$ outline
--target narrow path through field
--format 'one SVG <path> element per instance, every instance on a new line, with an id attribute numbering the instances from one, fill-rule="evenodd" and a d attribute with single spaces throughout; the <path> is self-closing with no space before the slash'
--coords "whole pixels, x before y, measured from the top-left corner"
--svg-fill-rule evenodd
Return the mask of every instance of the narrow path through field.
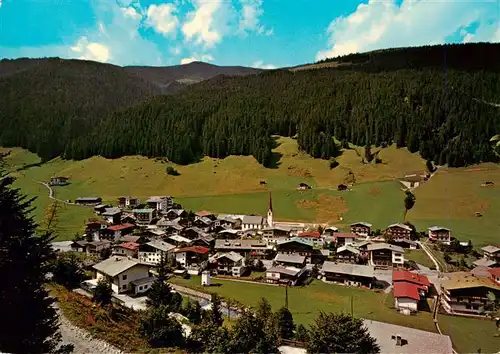
<path id="1" fill-rule="evenodd" d="M 438 273 L 438 277 L 439 275 L 442 267 L 441 267 L 439 262 L 438 261 L 432 253 L 426 244 L 419 241 L 417 241 L 420 245 L 421 247 L 434 264 Z"/>
<path id="2" fill-rule="evenodd" d="M 74 203 L 73 203 L 62 200 L 55 197 L 55 193 L 52 187 L 47 183 L 40 181 L 33 180 L 36 182 L 44 186 L 48 189 L 49 193 L 49 198 L 58 202 L 60 202 L 69 205 L 79 205 Z"/>

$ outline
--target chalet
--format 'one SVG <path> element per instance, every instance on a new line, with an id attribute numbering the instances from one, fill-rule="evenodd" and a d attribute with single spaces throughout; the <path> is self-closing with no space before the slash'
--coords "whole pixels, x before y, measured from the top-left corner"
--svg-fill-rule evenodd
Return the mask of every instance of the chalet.
<path id="1" fill-rule="evenodd" d="M 106 221 L 102 220 L 98 220 L 92 219 L 87 222 L 86 225 L 85 233 L 88 237 L 93 239 L 94 240 L 98 240 L 101 238 L 101 234 L 107 229 L 108 225 Z"/>
<path id="2" fill-rule="evenodd" d="M 265 219 L 261 216 L 251 215 L 246 215 L 242 217 L 242 222 L 241 226 L 242 230 L 247 230 L 254 229 L 259 230 L 263 229 L 265 223 Z"/>
<path id="3" fill-rule="evenodd" d="M 140 263 L 138 260 L 127 257 L 113 256 L 93 266 L 95 272 L 94 284 L 97 284 L 97 281 L 103 278 L 108 280 L 111 284 L 112 291 L 115 293 L 122 293 L 130 291 L 136 294 L 144 292 L 148 290 L 154 280 L 149 274 L 149 265 Z"/>
<path id="4" fill-rule="evenodd" d="M 222 216 L 218 215 L 220 216 L 214 221 L 214 225 L 216 226 L 220 226 L 226 229 L 237 229 L 241 227 L 241 223 L 242 223 L 241 219 L 235 218 L 228 216 Z"/>
<path id="5" fill-rule="evenodd" d="M 322 245 L 324 242 L 324 240 L 320 233 L 315 231 L 306 231 L 308 232 L 304 232 L 298 233 L 297 237 L 304 239 L 311 242 L 315 245 Z"/>
<path id="6" fill-rule="evenodd" d="M 193 247 L 188 247 L 177 249 L 175 252 L 175 259 L 182 267 L 187 268 L 191 266 L 199 266 L 203 262 L 208 261 L 208 256 L 209 250 L 207 247 L 197 246 L 191 246 Z"/>
<path id="7" fill-rule="evenodd" d="M 354 247 L 363 252 L 366 252 L 368 247 L 368 245 L 372 244 L 372 242 L 364 240 L 359 241 L 358 239 L 358 241 L 352 244 L 351 246 Z"/>
<path id="8" fill-rule="evenodd" d="M 210 235 L 206 235 L 208 236 L 201 236 L 193 240 L 192 239 L 191 245 L 194 246 L 202 246 L 211 248 L 209 247 L 213 245 L 214 245 L 215 239 Z"/>
<path id="9" fill-rule="evenodd" d="M 371 232 L 371 230 L 372 224 L 365 222 L 355 222 L 350 225 L 350 232 L 356 234 L 363 236 L 369 236 Z"/>
<path id="10" fill-rule="evenodd" d="M 84 240 L 79 240 L 71 243 L 70 248 L 72 251 L 77 252 L 86 252 L 86 247 L 87 249 L 88 242 Z"/>
<path id="11" fill-rule="evenodd" d="M 427 295 L 432 285 L 426 275 L 414 273 L 406 270 L 393 270 L 392 274 L 392 278 L 393 284 L 402 282 L 406 282 L 414 284 L 420 286 L 419 290 L 422 295 L 423 296 Z"/>
<path id="12" fill-rule="evenodd" d="M 114 207 L 112 208 L 106 208 L 102 214 L 103 217 L 108 223 L 113 224 L 120 224 L 121 220 L 121 216 L 122 212 L 120 208 Z"/>
<path id="13" fill-rule="evenodd" d="M 163 230 L 167 233 L 172 234 L 180 234 L 184 229 L 184 227 L 178 224 L 177 219 L 171 220 L 166 219 L 168 218 L 162 218 L 155 224 L 158 228 Z"/>
<path id="14" fill-rule="evenodd" d="M 395 308 L 405 314 L 410 314 L 418 311 L 418 303 L 427 296 L 431 284 L 426 276 L 424 275 L 414 273 L 404 270 L 394 270 L 392 275 L 394 291 Z"/>
<path id="15" fill-rule="evenodd" d="M 444 227 L 437 226 L 433 226 L 428 228 L 428 236 L 429 240 L 436 242 L 446 243 L 450 243 L 451 241 L 451 230 Z"/>
<path id="16" fill-rule="evenodd" d="M 321 272 L 325 280 L 341 283 L 352 286 L 366 286 L 371 288 L 372 284 L 375 280 L 374 271 L 374 267 L 365 265 L 338 263 L 327 261 L 322 266 Z"/>
<path id="17" fill-rule="evenodd" d="M 195 220 L 201 218 L 207 218 L 211 220 L 211 221 L 215 221 L 217 218 L 217 216 L 213 213 L 209 211 L 202 210 L 195 213 Z"/>
<path id="18" fill-rule="evenodd" d="M 208 232 L 209 231 L 211 226 L 213 223 L 213 221 L 207 217 L 199 217 L 201 218 L 196 218 L 192 223 L 192 225 L 204 231 L 204 232 Z"/>
<path id="19" fill-rule="evenodd" d="M 359 236 L 357 234 L 353 233 L 335 233 L 334 235 L 334 239 L 338 247 L 340 246 L 349 245 L 353 244 Z"/>
<path id="20" fill-rule="evenodd" d="M 192 240 L 196 239 L 200 237 L 205 237 L 210 235 L 204 230 L 197 227 L 191 227 L 186 229 L 182 232 L 182 236 Z"/>
<path id="21" fill-rule="evenodd" d="M 136 197 L 126 196 L 122 196 L 117 198 L 117 206 L 122 209 L 132 209 L 138 207 L 140 204 L 140 199 Z"/>
<path id="22" fill-rule="evenodd" d="M 354 264 L 358 262 L 361 251 L 358 249 L 350 245 L 346 245 L 341 247 L 337 248 L 336 255 L 336 261 L 340 263 L 352 263 Z"/>
<path id="23" fill-rule="evenodd" d="M 251 259 L 270 259 L 273 254 L 273 249 L 267 245 L 267 243 L 261 240 L 249 239 L 237 239 L 233 240 L 225 239 L 216 239 L 214 248 L 216 252 L 228 252 L 232 251 L 241 255 L 244 257 L 248 256 Z"/>
<path id="24" fill-rule="evenodd" d="M 68 177 L 58 176 L 56 177 L 51 177 L 50 182 L 49 181 L 50 186 L 64 186 L 68 184 Z"/>
<path id="25" fill-rule="evenodd" d="M 133 210 L 134 216 L 137 220 L 137 223 L 142 224 L 149 224 L 155 219 L 157 214 L 157 209 L 148 208 L 146 209 L 135 209 Z"/>
<path id="26" fill-rule="evenodd" d="M 121 223 L 130 223 L 135 224 L 137 223 L 137 219 L 134 215 L 133 213 L 123 213 L 121 219 Z"/>
<path id="27" fill-rule="evenodd" d="M 94 213 L 97 215 L 101 215 L 106 209 L 110 208 L 110 206 L 106 204 L 99 204 L 94 207 Z"/>
<path id="28" fill-rule="evenodd" d="M 133 258 L 137 258 L 138 254 L 139 246 L 139 244 L 131 242 L 127 242 L 125 243 L 117 244 L 113 246 L 112 254 L 115 255 L 120 255 L 129 257 Z"/>
<path id="29" fill-rule="evenodd" d="M 291 228 L 274 226 L 275 227 L 269 227 L 262 229 L 262 237 L 269 242 L 277 242 L 278 239 L 282 238 L 286 238 L 290 236 Z"/>
<path id="30" fill-rule="evenodd" d="M 500 248 L 494 245 L 487 245 L 489 246 L 482 247 L 481 250 L 482 252 L 484 257 L 490 260 L 497 261 L 495 262 L 500 262 Z"/>
<path id="31" fill-rule="evenodd" d="M 191 245 L 192 241 L 192 240 L 189 239 L 179 235 L 172 235 L 167 238 L 168 242 L 173 244 L 179 247 L 182 246 L 184 246 Z"/>
<path id="32" fill-rule="evenodd" d="M 163 230 L 163 229 L 151 227 L 152 228 L 148 228 L 141 233 L 147 238 L 152 239 L 161 239 L 168 234 Z"/>
<path id="33" fill-rule="evenodd" d="M 238 276 L 241 275 L 241 268 L 243 267 L 244 259 L 240 254 L 233 252 L 226 253 L 222 253 L 218 254 L 215 258 L 217 263 L 217 274 L 226 274 Z"/>
<path id="34" fill-rule="evenodd" d="M 447 274 L 440 280 L 441 290 L 441 299 L 443 306 L 448 313 L 464 313 L 480 315 L 481 313 L 488 314 L 492 302 L 488 297 L 488 293 L 492 292 L 497 298 L 500 297 L 500 288 L 491 278 L 485 277 L 477 277 L 467 272 L 456 272 Z"/>
<path id="35" fill-rule="evenodd" d="M 488 272 L 492 280 L 498 285 L 500 285 L 500 268 L 494 268 L 492 269 L 488 269 Z"/>
<path id="36" fill-rule="evenodd" d="M 380 267 L 396 267 L 404 265 L 404 249 L 398 246 L 388 244 L 384 243 L 372 243 L 367 246 L 367 250 L 369 253 L 369 264 L 373 266 Z"/>
<path id="37" fill-rule="evenodd" d="M 322 235 L 325 237 L 325 236 L 329 236 L 333 237 L 334 235 L 334 233 L 339 232 L 339 229 L 337 227 L 333 226 L 327 226 L 323 231 Z"/>
<path id="38" fill-rule="evenodd" d="M 278 241 L 276 245 L 276 251 L 281 254 L 298 254 L 306 257 L 306 263 L 316 263 L 317 259 L 321 259 L 322 257 L 320 250 L 314 249 L 314 244 L 311 242 L 301 238 L 295 237 L 294 238 L 283 240 Z"/>
<path id="39" fill-rule="evenodd" d="M 274 266 L 276 267 L 271 267 L 266 270 L 266 282 L 273 283 L 284 284 L 293 286 L 297 284 L 306 273 L 306 268 L 284 267 L 278 266 Z"/>
<path id="40" fill-rule="evenodd" d="M 407 188 L 415 188 L 419 186 L 420 184 L 428 179 L 430 175 L 428 172 L 424 171 L 416 171 L 414 172 L 408 172 L 406 173 L 399 179 L 402 184 Z"/>
<path id="41" fill-rule="evenodd" d="M 138 253 L 139 259 L 143 262 L 154 264 L 159 264 L 162 259 L 167 260 L 176 248 L 175 246 L 166 242 L 159 240 L 153 240 L 151 241 L 140 245 Z"/>
<path id="42" fill-rule="evenodd" d="M 299 190 L 307 190 L 311 189 L 311 186 L 307 185 L 309 184 L 304 183 L 300 183 L 298 187 L 296 188 Z"/>
<path id="43" fill-rule="evenodd" d="M 168 196 L 153 196 L 148 199 L 145 202 L 150 209 L 154 209 L 158 212 L 166 212 L 171 208 L 173 204 L 172 197 Z"/>
<path id="44" fill-rule="evenodd" d="M 301 255 L 295 254 L 277 254 L 274 259 L 274 265 L 279 266 L 287 267 L 289 266 L 297 268 L 301 268 L 305 267 L 306 261 L 306 257 Z"/>
<path id="45" fill-rule="evenodd" d="M 87 255 L 94 256 L 100 256 L 100 255 L 102 251 L 111 247 L 111 242 L 106 240 L 101 240 L 103 241 L 92 241 L 87 243 L 86 250 Z"/>
<path id="46" fill-rule="evenodd" d="M 103 200 L 99 197 L 79 197 L 75 199 L 75 204 L 84 205 L 98 205 Z"/>
<path id="47" fill-rule="evenodd" d="M 411 237 L 412 232 L 412 228 L 407 225 L 399 223 L 395 224 L 389 225 L 385 231 L 386 236 L 393 237 L 391 238 L 398 239 L 410 239 Z"/>
<path id="48" fill-rule="evenodd" d="M 393 239 L 392 244 L 393 244 L 406 249 L 411 249 L 413 250 L 418 249 L 418 244 L 417 242 L 410 239 L 403 238 L 401 239 Z"/>
<path id="49" fill-rule="evenodd" d="M 131 234 L 123 236 L 117 241 L 122 242 L 130 242 L 134 243 L 141 244 L 148 242 L 147 238 L 146 238 L 142 235 L 134 235 Z"/>
<path id="50" fill-rule="evenodd" d="M 134 231 L 136 225 L 132 224 L 120 224 L 118 225 L 113 225 L 108 227 L 106 231 L 106 232 L 112 240 L 117 241 L 123 236 L 130 234 Z"/>
<path id="51" fill-rule="evenodd" d="M 440 334 L 392 324 L 370 320 L 363 319 L 363 325 L 372 338 L 374 338 L 380 349 L 380 353 L 405 354 L 428 353 L 451 354 L 456 353 L 453 349 L 452 342 L 449 336 Z"/>
<path id="52" fill-rule="evenodd" d="M 167 220 L 173 220 L 177 218 L 182 218 L 187 217 L 187 212 L 183 209 L 169 209 L 165 214 L 165 216 Z"/>

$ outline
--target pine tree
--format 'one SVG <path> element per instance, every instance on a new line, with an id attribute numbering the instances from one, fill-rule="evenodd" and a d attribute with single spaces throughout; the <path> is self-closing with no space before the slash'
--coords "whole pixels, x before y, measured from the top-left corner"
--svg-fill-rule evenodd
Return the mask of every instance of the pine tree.
<path id="1" fill-rule="evenodd" d="M 290 339 L 294 337 L 294 331 L 296 327 L 291 313 L 286 307 L 282 307 L 273 315 L 276 316 L 280 338 L 285 339 Z"/>
<path id="2" fill-rule="evenodd" d="M 0 351 L 12 353 L 48 353 L 55 352 L 61 338 L 56 310 L 53 306 L 54 300 L 49 298 L 44 286 L 49 268 L 49 263 L 54 256 L 50 243 L 53 238 L 49 232 L 36 236 L 36 230 L 37 226 L 30 215 L 33 210 L 31 204 L 33 200 L 25 198 L 18 190 L 11 187 L 14 179 L 0 171 L 0 277 L 4 283 L 0 288 L 0 318 L 3 325 L 0 334 Z"/>
<path id="3" fill-rule="evenodd" d="M 96 286 L 93 291 L 93 298 L 92 300 L 97 303 L 101 306 L 103 307 L 111 304 L 112 294 L 112 290 L 111 285 L 108 281 L 103 278 L 101 278 L 98 282 Z"/>
<path id="4" fill-rule="evenodd" d="M 162 256 L 159 263 L 157 268 L 158 274 L 151 287 L 148 293 L 148 297 L 146 301 L 147 305 L 151 307 L 166 306 L 170 307 L 172 304 L 172 299 L 173 295 L 171 286 L 166 282 L 167 278 L 167 268 L 168 266 L 164 257 Z"/>
<path id="5" fill-rule="evenodd" d="M 177 320 L 169 315 L 170 312 L 168 308 L 160 305 L 159 307 L 152 307 L 143 313 L 140 324 L 139 331 L 143 336 L 145 336 L 151 346 L 156 347 L 182 347 L 185 342 L 182 330 L 182 327 Z"/>

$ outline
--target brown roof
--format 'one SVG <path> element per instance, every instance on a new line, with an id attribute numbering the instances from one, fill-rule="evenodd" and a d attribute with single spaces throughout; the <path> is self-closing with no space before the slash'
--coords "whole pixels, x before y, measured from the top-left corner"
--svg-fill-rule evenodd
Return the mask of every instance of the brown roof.
<path id="1" fill-rule="evenodd" d="M 187 252 L 191 252 L 201 254 L 206 254 L 210 251 L 209 250 L 207 247 L 199 246 L 193 246 L 189 247 L 181 248 L 174 252 L 177 252 L 175 253 Z"/>
<path id="2" fill-rule="evenodd" d="M 199 211 L 195 213 L 195 215 L 201 217 L 205 216 L 214 215 L 214 213 L 209 211 L 203 210 L 201 211 Z"/>

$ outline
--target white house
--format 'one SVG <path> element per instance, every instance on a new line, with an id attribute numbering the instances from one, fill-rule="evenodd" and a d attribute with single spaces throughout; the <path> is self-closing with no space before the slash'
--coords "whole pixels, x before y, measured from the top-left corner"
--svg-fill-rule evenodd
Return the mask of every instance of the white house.
<path id="1" fill-rule="evenodd" d="M 118 293 L 123 293 L 129 291 L 136 293 L 140 293 L 146 291 L 150 286 L 154 279 L 149 274 L 150 265 L 144 264 L 133 258 L 118 256 L 113 256 L 109 258 L 93 266 L 93 267 L 96 272 L 94 282 L 95 283 L 103 278 L 109 280 L 113 292 Z M 142 284 L 138 286 L 136 285 L 140 279 Z"/>
<path id="2" fill-rule="evenodd" d="M 247 215 L 243 216 L 241 228 L 245 231 L 246 230 L 254 229 L 261 230 L 264 226 L 264 218 L 261 216 L 260 216 Z"/>
<path id="3" fill-rule="evenodd" d="M 138 248 L 139 250 L 139 244 L 132 242 L 127 242 L 119 244 L 113 246 L 113 254 L 116 255 L 129 256 L 127 257 L 137 258 Z"/>
<path id="4" fill-rule="evenodd" d="M 146 203 L 150 209 L 151 208 L 158 210 L 157 211 L 163 212 L 167 212 L 168 209 L 172 207 L 173 203 L 172 201 L 172 197 L 168 196 L 151 196 L 146 202 Z"/>
<path id="5" fill-rule="evenodd" d="M 149 263 L 154 264 L 159 264 L 163 256 L 165 260 L 166 260 L 176 247 L 173 245 L 163 241 L 159 240 L 153 240 L 149 242 L 139 246 L 139 260 Z"/>
<path id="6" fill-rule="evenodd" d="M 373 266 L 386 267 L 395 266 L 393 267 L 404 266 L 404 249 L 401 247 L 385 243 L 373 243 L 367 245 L 367 250 L 369 253 L 369 264 Z"/>
<path id="7" fill-rule="evenodd" d="M 394 282 L 394 290 L 395 308 L 400 311 L 406 314 L 417 312 L 418 308 L 418 303 L 420 299 L 419 286 L 415 284 L 407 282 Z"/>

